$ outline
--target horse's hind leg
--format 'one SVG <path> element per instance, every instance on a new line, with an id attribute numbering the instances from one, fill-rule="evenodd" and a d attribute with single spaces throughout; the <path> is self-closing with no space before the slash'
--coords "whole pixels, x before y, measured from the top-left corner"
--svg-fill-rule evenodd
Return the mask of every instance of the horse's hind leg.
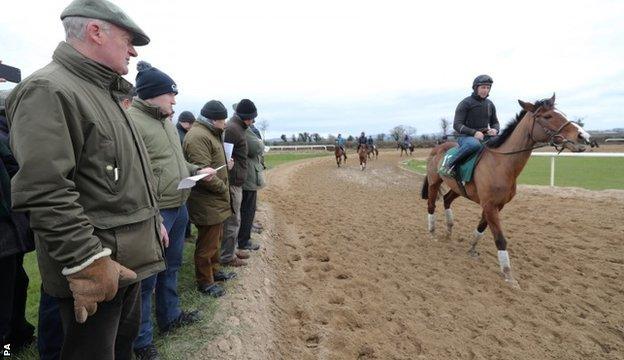
<path id="1" fill-rule="evenodd" d="M 481 219 L 474 233 L 473 238 L 470 249 L 469 249 L 468 253 L 471 257 L 476 258 L 480 255 L 476 249 L 476 248 L 479 241 L 483 236 L 486 228 L 487 228 L 487 223 L 484 212 L 482 214 Z"/>
<path id="2" fill-rule="evenodd" d="M 453 214 L 452 210 L 450 208 L 452 202 L 458 197 L 459 197 L 459 194 L 458 194 L 452 190 L 449 190 L 444 196 L 444 202 L 445 214 L 446 220 L 447 232 L 449 236 L 452 234 L 453 222 L 454 224 Z"/>

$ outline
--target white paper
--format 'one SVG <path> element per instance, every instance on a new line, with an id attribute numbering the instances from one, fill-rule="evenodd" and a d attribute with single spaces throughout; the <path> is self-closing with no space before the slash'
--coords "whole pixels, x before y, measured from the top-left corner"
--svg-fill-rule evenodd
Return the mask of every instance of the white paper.
<path id="1" fill-rule="evenodd" d="M 200 174 L 194 176 L 188 177 L 181 180 L 177 188 L 178 190 L 191 188 L 195 185 L 197 181 L 202 179 L 208 175 L 209 174 Z"/>
<path id="2" fill-rule="evenodd" d="M 233 145 L 232 143 L 224 142 L 224 147 L 226 158 L 227 160 L 231 159 L 233 150 Z"/>
<path id="3" fill-rule="evenodd" d="M 197 175 L 188 177 L 181 180 L 177 188 L 179 190 L 191 188 L 196 184 L 196 182 L 202 179 L 207 176 L 209 175 L 207 174 L 199 174 Z M 227 165 L 225 164 L 215 169 L 217 171 L 225 167 Z"/>

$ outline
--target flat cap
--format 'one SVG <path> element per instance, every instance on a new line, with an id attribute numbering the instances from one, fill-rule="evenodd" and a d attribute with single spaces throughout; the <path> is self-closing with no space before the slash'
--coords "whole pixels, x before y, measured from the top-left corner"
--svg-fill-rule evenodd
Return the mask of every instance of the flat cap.
<path id="1" fill-rule="evenodd" d="M 98 19 L 108 22 L 123 28 L 133 34 L 133 38 L 132 45 L 139 46 L 147 45 L 150 41 L 149 37 L 135 23 L 131 18 L 127 15 L 116 5 L 106 0 L 74 0 L 64 9 L 60 17 L 62 21 L 66 17 L 72 16 Z"/>

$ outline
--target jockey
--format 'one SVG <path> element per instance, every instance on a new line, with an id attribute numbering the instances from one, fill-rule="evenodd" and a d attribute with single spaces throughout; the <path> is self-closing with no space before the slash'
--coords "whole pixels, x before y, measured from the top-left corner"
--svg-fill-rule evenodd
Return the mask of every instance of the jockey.
<path id="1" fill-rule="evenodd" d="M 344 152 L 346 152 L 345 150 L 345 146 L 346 140 L 340 135 L 342 134 L 338 134 L 337 138 L 336 139 L 337 146 Z"/>
<path id="2" fill-rule="evenodd" d="M 369 147 L 369 149 L 374 149 L 374 141 L 371 135 L 369 135 L 367 140 L 367 144 Z"/>
<path id="3" fill-rule="evenodd" d="M 359 152 L 359 148 L 362 146 L 360 145 L 365 145 L 367 144 L 367 140 L 366 136 L 364 132 L 361 132 L 361 134 L 359 138 L 358 137 L 358 142 L 357 149 Z"/>
<path id="4" fill-rule="evenodd" d="M 481 147 L 480 140 L 484 139 L 485 135 L 493 136 L 497 135 L 500 127 L 496 113 L 496 109 L 492 101 L 488 99 L 493 80 L 489 75 L 479 75 L 474 79 L 472 88 L 474 93 L 462 100 L 457 107 L 455 115 L 453 127 L 458 135 L 459 150 L 453 159 L 442 165 L 439 170 L 439 174 L 445 176 L 453 176 L 455 165 L 466 159 Z"/>
<path id="5" fill-rule="evenodd" d="M 407 134 L 405 134 L 404 137 L 403 142 L 406 148 L 409 148 L 411 144 L 410 140 L 411 140 L 409 135 Z"/>

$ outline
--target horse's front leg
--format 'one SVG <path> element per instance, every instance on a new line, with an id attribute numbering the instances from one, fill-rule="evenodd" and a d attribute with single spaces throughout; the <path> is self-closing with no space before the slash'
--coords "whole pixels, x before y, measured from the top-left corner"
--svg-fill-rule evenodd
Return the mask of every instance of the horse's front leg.
<path id="1" fill-rule="evenodd" d="M 455 191 L 449 190 L 444 196 L 444 204 L 446 221 L 447 231 L 448 236 L 450 237 L 452 233 L 452 229 L 454 224 L 454 220 L 453 213 L 450 207 L 452 203 L 459 196 Z"/>
<path id="2" fill-rule="evenodd" d="M 483 211 L 482 214 L 481 219 L 474 233 L 473 242 L 472 240 L 471 246 L 468 252 L 468 253 L 471 257 L 476 258 L 480 255 L 479 254 L 476 248 L 479 241 L 483 236 L 486 228 L 487 228 L 487 221 L 485 217 L 485 213 Z"/>
<path id="3" fill-rule="evenodd" d="M 498 250 L 498 258 L 502 274 L 506 282 L 515 288 L 519 288 L 519 285 L 513 276 L 512 273 L 509 257 L 507 250 L 507 243 L 501 228 L 499 216 L 499 207 L 487 204 L 483 208 L 487 223 L 489 225 L 494 238 L 496 246 Z"/>

